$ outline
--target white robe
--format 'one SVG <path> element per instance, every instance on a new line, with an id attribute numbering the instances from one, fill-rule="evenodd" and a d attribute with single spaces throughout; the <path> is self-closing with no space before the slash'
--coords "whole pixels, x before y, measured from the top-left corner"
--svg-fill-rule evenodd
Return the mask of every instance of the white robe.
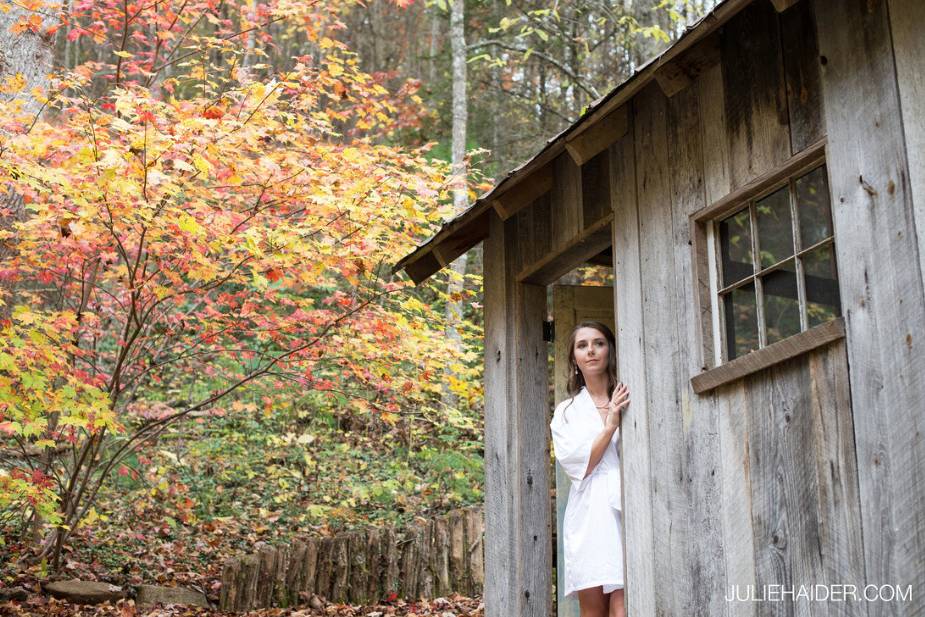
<path id="1" fill-rule="evenodd" d="M 619 457 L 617 447 L 620 431 L 616 430 L 598 465 L 585 477 L 593 441 L 604 428 L 603 421 L 585 387 L 572 399 L 566 399 L 557 406 L 551 424 L 555 457 L 572 482 L 562 528 L 564 552 L 565 586 L 564 595 L 569 596 L 580 589 L 603 586 L 604 594 L 624 587 L 624 574 L 621 526 L 622 492 Z"/>

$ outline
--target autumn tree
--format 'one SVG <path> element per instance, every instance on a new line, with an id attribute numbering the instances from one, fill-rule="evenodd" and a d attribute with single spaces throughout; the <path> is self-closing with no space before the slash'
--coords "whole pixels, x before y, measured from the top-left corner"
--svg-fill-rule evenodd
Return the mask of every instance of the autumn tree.
<path id="1" fill-rule="evenodd" d="M 439 336 L 441 319 L 387 275 L 391 262 L 425 236 L 449 207 L 445 166 L 431 161 L 426 146 L 411 151 L 391 144 L 406 97 L 400 102 L 373 77 L 359 69 L 357 57 L 331 35 L 341 26 L 338 3 L 177 0 L 151 3 L 71 1 L 63 8 L 33 0 L 13 29 L 58 39 L 75 67 L 56 76 L 47 91 L 32 90 L 21 75 L 7 77 L 4 89 L 17 95 L 0 106 L 0 180 L 23 198 L 28 215 L 0 234 L 0 301 L 10 315 L 0 323 L 0 521 L 6 532 L 28 521 L 43 534 L 31 558 L 59 560 L 63 545 L 78 526 L 94 519 L 97 494 L 128 454 L 141 451 L 171 425 L 193 414 L 222 413 L 238 391 L 259 380 L 281 393 L 289 389 L 341 390 L 355 411 L 394 423 L 404 407 L 439 398 L 439 382 L 427 377 L 458 361 Z M 285 63 L 263 64 L 266 31 L 286 25 L 300 29 L 304 42 Z M 162 404 L 152 413 L 146 396 L 171 380 L 207 375 L 211 389 Z M 54 14 L 55 23 L 33 18 Z"/>

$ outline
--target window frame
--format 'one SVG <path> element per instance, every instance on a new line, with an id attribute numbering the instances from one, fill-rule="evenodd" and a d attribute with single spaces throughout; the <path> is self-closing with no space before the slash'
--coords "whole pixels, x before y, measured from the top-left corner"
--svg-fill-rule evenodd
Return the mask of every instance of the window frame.
<path id="1" fill-rule="evenodd" d="M 759 177 L 690 216 L 690 222 L 696 314 L 700 315 L 701 353 L 701 373 L 691 376 L 695 391 L 701 393 L 838 339 L 844 337 L 844 320 L 842 315 L 822 324 L 808 327 L 805 275 L 801 257 L 822 246 L 831 245 L 834 255 L 836 234 L 833 221 L 832 235 L 807 247 L 802 246 L 797 208 L 793 198 L 793 182 L 826 162 L 825 150 L 826 142 L 823 138 L 790 158 L 777 168 Z M 788 187 L 793 238 L 793 253 L 767 267 L 761 266 L 757 233 L 751 233 L 752 274 L 721 288 L 719 221 L 748 207 L 750 230 L 757 231 L 755 203 L 784 187 Z M 796 275 L 800 318 L 800 331 L 768 345 L 767 338 L 761 277 L 785 266 L 792 260 Z M 726 349 L 725 320 L 720 294 L 753 282 L 755 289 L 759 348 L 730 360 Z M 835 205 L 829 187 L 830 208 L 833 212 Z M 836 256 L 836 277 L 840 262 Z"/>

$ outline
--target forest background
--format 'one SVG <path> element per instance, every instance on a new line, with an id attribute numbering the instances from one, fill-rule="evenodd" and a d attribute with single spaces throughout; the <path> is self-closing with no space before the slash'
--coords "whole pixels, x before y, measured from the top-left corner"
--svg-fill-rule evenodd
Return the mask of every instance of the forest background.
<path id="1" fill-rule="evenodd" d="M 65 0 L 2 0 L 0 4 L 3 55 L 0 114 L 0 180 L 8 189 L 0 207 L 0 579 L 7 586 L 60 576 L 128 583 L 188 584 L 217 595 L 222 560 L 261 541 L 278 542 L 373 524 L 401 524 L 482 500 L 481 259 L 479 248 L 418 288 L 391 272 L 391 265 L 579 116 L 588 105 L 624 80 L 714 4 L 709 0 L 426 0 Z"/>

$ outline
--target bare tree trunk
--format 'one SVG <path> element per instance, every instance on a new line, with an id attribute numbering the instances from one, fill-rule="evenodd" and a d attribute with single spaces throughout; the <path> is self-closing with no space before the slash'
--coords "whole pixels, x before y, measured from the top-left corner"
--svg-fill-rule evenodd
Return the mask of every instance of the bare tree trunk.
<path id="1" fill-rule="evenodd" d="M 453 191 L 454 209 L 457 214 L 466 209 L 468 202 L 466 180 L 466 165 L 465 161 L 467 126 L 467 81 L 466 48 L 464 25 L 464 0 L 453 0 L 451 7 L 450 32 L 452 55 L 452 172 L 456 179 L 456 185 Z M 456 325 L 461 321 L 463 304 L 459 295 L 463 289 L 468 255 L 464 254 L 453 263 L 451 268 L 446 307 L 446 334 L 448 339 L 457 350 L 461 347 L 461 337 Z M 457 401 L 454 393 L 450 389 L 449 377 L 453 375 L 452 369 L 448 369 L 444 383 L 442 400 L 445 405 L 455 406 Z"/>

